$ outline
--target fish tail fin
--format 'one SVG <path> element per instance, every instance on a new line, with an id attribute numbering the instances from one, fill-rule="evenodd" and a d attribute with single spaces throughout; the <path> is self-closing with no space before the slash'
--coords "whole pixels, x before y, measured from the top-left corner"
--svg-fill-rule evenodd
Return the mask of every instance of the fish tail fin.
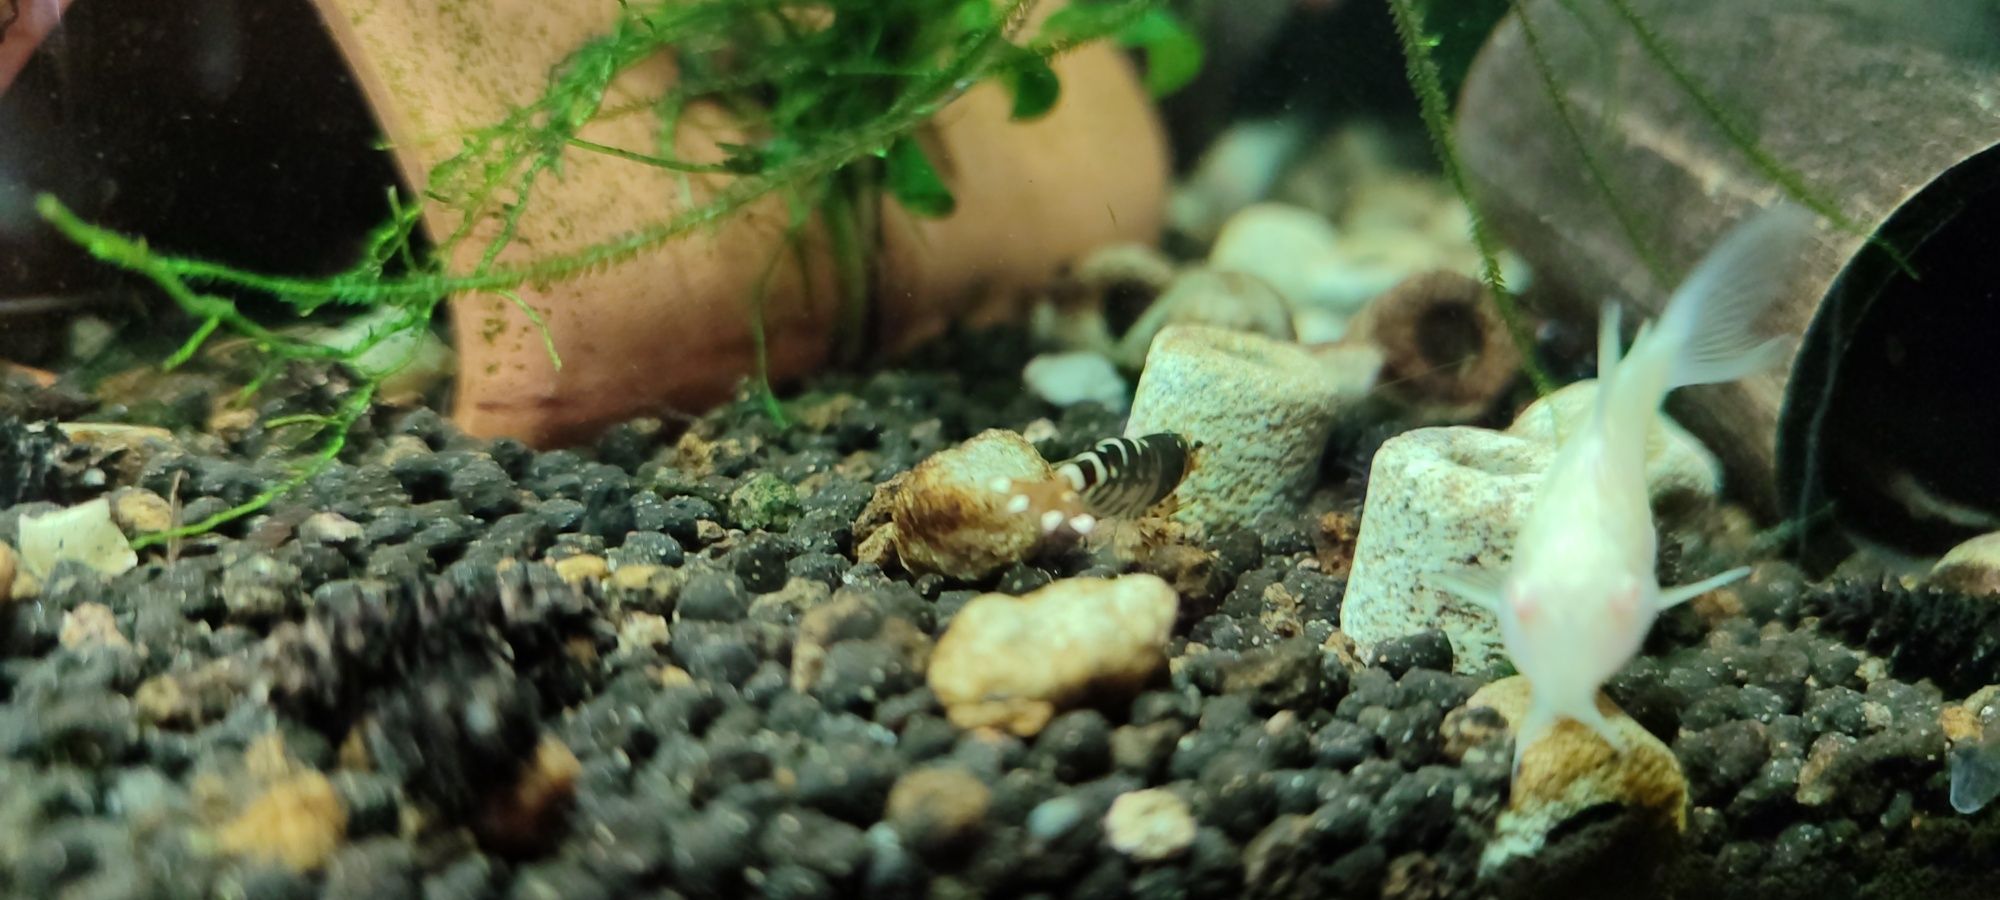
<path id="1" fill-rule="evenodd" d="M 1770 305 L 1782 296 L 1815 227 L 1811 215 L 1797 206 L 1782 203 L 1757 214 L 1729 232 L 1695 268 L 1670 299 L 1656 330 L 1657 340 L 1671 351 L 1665 388 L 1732 381 L 1779 363 L 1790 352 L 1789 339 L 1758 340 L 1752 327 Z"/>
<path id="2" fill-rule="evenodd" d="M 1794 266 L 1812 233 L 1812 217 L 1798 207 L 1781 204 L 1758 214 L 1730 231 L 1674 292 L 1660 318 L 1641 327 L 1632 344 L 1602 383 L 1599 410 L 1608 433 L 1643 442 L 1665 395 L 1675 387 L 1731 381 L 1781 362 L 1791 350 L 1791 339 L 1757 340 L 1752 326 L 1783 292 Z"/>

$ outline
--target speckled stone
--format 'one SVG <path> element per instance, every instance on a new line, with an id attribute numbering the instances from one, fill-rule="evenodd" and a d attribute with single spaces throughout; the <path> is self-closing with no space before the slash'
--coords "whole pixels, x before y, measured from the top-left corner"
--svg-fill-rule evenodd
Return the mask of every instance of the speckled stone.
<path id="1" fill-rule="evenodd" d="M 1161 331 L 1148 356 L 1125 431 L 1129 437 L 1171 431 L 1203 446 L 1194 470 L 1179 488 L 1180 519 L 1208 527 L 1256 521 L 1260 515 L 1293 513 L 1317 479 L 1320 459 L 1338 417 L 1371 388 L 1380 359 L 1361 347 L 1354 358 L 1330 361 L 1295 344 L 1250 334 L 1200 326 L 1172 326 Z"/>
<path id="2" fill-rule="evenodd" d="M 1519 521 L 1524 516 L 1549 457 L 1546 445 L 1498 432 L 1468 427 L 1421 428 L 1387 440 L 1375 455 L 1353 565 L 1341 610 L 1341 629 L 1369 653 L 1377 643 L 1435 628 L 1451 639 L 1455 671 L 1468 674 L 1489 671 L 1505 658 L 1497 623 L 1489 613 L 1446 591 L 1425 576 L 1460 569 L 1469 563 L 1500 568 L 1508 564 Z"/>
<path id="3" fill-rule="evenodd" d="M 1023 736 L 1037 735 L 1055 714 L 1090 696 L 1104 697 L 1138 690 L 1166 664 L 1165 649 L 1180 604 L 1172 588 L 1156 576 L 1140 574 L 1113 579 L 1077 578 L 1060 581 L 1020 598 L 994 592 L 977 597 L 959 611 L 931 654 L 928 682 L 954 724 L 964 728 L 1001 727 Z"/>

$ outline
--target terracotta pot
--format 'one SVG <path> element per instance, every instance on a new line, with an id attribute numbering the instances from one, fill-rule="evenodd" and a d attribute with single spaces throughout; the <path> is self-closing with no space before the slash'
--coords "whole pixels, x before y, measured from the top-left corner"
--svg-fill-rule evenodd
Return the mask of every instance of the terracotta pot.
<path id="1" fill-rule="evenodd" d="M 694 410 L 726 398 L 753 368 L 748 301 L 764 268 L 777 261 L 765 302 L 771 373 L 782 380 L 824 365 L 832 352 L 837 295 L 824 235 L 815 227 L 803 269 L 782 245 L 783 205 L 767 198 L 714 229 L 681 238 L 599 272 L 521 291 L 520 296 L 544 317 L 564 365 L 554 368 L 530 319 L 504 297 L 460 296 L 451 305 L 461 364 L 454 417 L 470 434 L 515 436 L 539 447 L 581 440 L 617 420 L 667 409 Z M 1006 314 L 1025 288 L 1096 245 L 1119 240 L 1151 240 L 1159 230 L 1168 171 L 1164 139 L 1142 87 L 1119 51 L 1099 45 L 1061 58 L 1062 100 L 1048 116 L 1031 123 L 1009 123 L 1004 91 L 981 86 L 941 114 L 933 138 L 959 203 L 953 217 L 923 221 L 885 203 L 873 309 L 878 349 L 902 348 L 959 321 Z M 399 165 L 413 183 L 458 148 L 458 132 L 493 120 L 540 93 L 549 69 L 572 48 L 609 28 L 619 10 L 613 3 L 554 4 L 527 0 L 315 0 L 393 143 Z M 586 152 L 572 152 L 561 176 L 539 183 L 514 245 L 501 259 L 514 261 L 577 249 L 663 219 L 706 199 L 726 181 L 690 179 L 661 170 Z M 678 152 L 690 160 L 717 159 L 715 143 L 747 139 L 719 109 L 696 109 L 682 122 Z M 635 68 L 613 86 L 605 106 L 661 94 L 676 76 L 665 59 Z M 650 116 L 634 115 L 591 124 L 582 135 L 600 143 L 646 151 L 654 138 Z M 452 258 L 456 271 L 469 267 L 485 242 L 474 236 Z M 453 226 L 454 217 L 440 209 L 426 219 L 434 235 Z"/>
<path id="2" fill-rule="evenodd" d="M 68 7 L 70 0 L 20 0 L 17 7 L 9 7 L 17 17 L 0 38 L 0 94 L 3 94 L 42 40 L 57 27 L 64 9 Z"/>

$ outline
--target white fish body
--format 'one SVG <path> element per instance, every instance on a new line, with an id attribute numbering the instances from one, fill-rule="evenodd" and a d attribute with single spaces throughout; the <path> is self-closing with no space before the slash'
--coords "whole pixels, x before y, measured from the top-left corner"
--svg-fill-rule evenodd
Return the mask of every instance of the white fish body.
<path id="1" fill-rule="evenodd" d="M 1777 296 L 1811 226 L 1806 214 L 1783 205 L 1761 214 L 1728 234 L 1673 295 L 1659 320 L 1641 327 L 1629 351 L 1621 358 L 1617 306 L 1606 304 L 1599 339 L 1599 390 L 1594 417 L 1562 442 L 1533 499 L 1505 574 L 1477 571 L 1440 576 L 1440 585 L 1496 613 L 1508 657 L 1531 684 L 1531 706 L 1516 730 L 1516 758 L 1562 718 L 1575 719 L 1619 747 L 1595 701 L 1602 684 L 1635 656 L 1660 611 L 1747 574 L 1746 567 L 1691 585 L 1662 591 L 1655 573 L 1656 536 L 1644 472 L 1647 438 L 1665 394 L 1678 386 L 1731 381 L 1774 364 L 1786 355 L 1786 340 L 1754 341 L 1749 326 Z"/>

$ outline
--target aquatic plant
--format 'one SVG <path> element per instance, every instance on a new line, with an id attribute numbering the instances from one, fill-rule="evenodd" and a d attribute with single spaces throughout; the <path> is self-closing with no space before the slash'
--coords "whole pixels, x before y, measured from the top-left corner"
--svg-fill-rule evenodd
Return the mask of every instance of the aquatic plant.
<path id="1" fill-rule="evenodd" d="M 523 285 L 557 281 L 607 265 L 709 226 L 774 193 L 789 201 L 788 242 L 793 250 L 814 213 L 828 224 L 839 274 L 843 348 L 850 359 L 858 349 L 877 199 L 887 194 L 918 215 L 941 216 L 953 211 L 953 194 L 916 137 L 930 119 L 975 84 L 998 80 L 1010 89 L 1014 119 L 1032 119 L 1052 109 L 1062 87 L 1049 61 L 1080 44 L 1112 39 L 1145 55 L 1147 88 L 1162 94 L 1189 80 L 1200 65 L 1200 45 L 1158 0 L 1076 0 L 1029 28 L 1033 0 L 664 0 L 625 4 L 613 29 L 583 44 L 553 69 L 539 98 L 464 136 L 460 151 L 431 170 L 415 204 L 390 191 L 390 219 L 372 233 L 357 264 L 328 278 L 302 278 L 254 272 L 207 260 L 153 252 L 144 241 L 84 222 L 51 195 L 36 200 L 41 216 L 99 260 L 149 280 L 199 325 L 164 366 L 184 365 L 219 331 L 235 334 L 260 352 L 260 371 L 243 390 L 246 397 L 291 363 L 320 361 L 354 370 L 356 384 L 330 413 L 286 417 L 265 426 L 310 428 L 321 444 L 289 477 L 236 507 L 136 542 L 141 546 L 207 530 L 257 510 L 303 483 L 338 457 L 385 375 L 402 365 L 358 367 L 357 360 L 429 324 L 440 303 L 453 294 L 493 293 L 508 298 L 539 328 L 541 317 L 514 293 Z M 728 178 L 709 201 L 582 250 L 501 264 L 540 179 L 559 172 L 567 155 L 577 151 L 608 154 L 637 164 Z M 656 115 L 662 147 L 670 147 L 683 110 L 697 101 L 716 101 L 748 123 L 755 142 L 726 146 L 723 162 L 706 164 L 583 140 L 579 129 L 602 116 Z M 365 339 L 333 348 L 271 327 L 238 302 L 259 295 L 298 317 L 340 304 L 389 312 Z M 628 107 L 604 107 L 607 89 L 620 73 L 661 53 L 673 55 L 683 75 L 666 94 Z M 756 351 L 757 393 L 773 416 L 782 416 L 765 373 L 761 288 L 745 299 Z M 425 203 L 443 205 L 458 222 L 428 250 L 419 249 L 416 228 Z M 471 268 L 454 271 L 446 263 L 455 248 L 489 223 L 491 234 Z M 544 327 L 543 338 L 554 363 L 561 365 Z"/>

